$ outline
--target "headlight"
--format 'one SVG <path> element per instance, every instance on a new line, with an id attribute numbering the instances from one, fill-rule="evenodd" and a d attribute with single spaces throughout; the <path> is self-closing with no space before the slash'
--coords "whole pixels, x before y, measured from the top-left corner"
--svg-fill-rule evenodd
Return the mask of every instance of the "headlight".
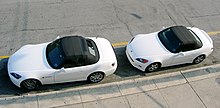
<path id="1" fill-rule="evenodd" d="M 11 75 L 17 79 L 21 78 L 21 75 L 14 73 L 10 73 Z"/>
<path id="2" fill-rule="evenodd" d="M 147 63 L 148 61 L 148 60 L 141 58 L 136 58 L 136 60 L 142 63 Z"/>

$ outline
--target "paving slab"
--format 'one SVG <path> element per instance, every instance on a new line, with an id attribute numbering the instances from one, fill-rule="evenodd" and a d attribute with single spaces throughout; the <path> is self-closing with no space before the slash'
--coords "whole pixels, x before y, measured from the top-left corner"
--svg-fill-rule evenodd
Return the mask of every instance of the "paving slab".
<path id="1" fill-rule="evenodd" d="M 37 99 L 37 97 L 35 96 L 20 96 L 16 97 L 11 97 L 6 99 L 2 98 L 0 98 L 0 108 L 38 108 Z"/>
<path id="2" fill-rule="evenodd" d="M 205 107 L 201 101 L 191 87 L 187 84 L 181 84 L 183 85 L 174 86 L 161 89 L 160 90 L 161 93 L 164 98 L 168 104 L 169 106 L 169 108 L 205 108 Z"/>
<path id="3" fill-rule="evenodd" d="M 114 97 L 116 98 L 111 98 L 102 100 L 92 101 L 94 102 L 83 103 L 84 108 L 130 108 L 127 102 L 125 97 Z"/>
<path id="4" fill-rule="evenodd" d="M 185 79 L 180 72 L 172 72 L 174 73 L 170 73 L 162 74 L 150 77 L 151 80 L 152 78 L 158 88 L 162 88 L 172 86 L 186 83 L 186 80 Z"/>
<path id="5" fill-rule="evenodd" d="M 94 101 L 96 100 L 109 98 L 114 97 L 121 96 L 121 94 L 119 90 L 117 85 L 113 83 L 106 86 L 105 84 L 104 86 L 102 85 L 89 88 L 89 87 L 85 89 L 80 90 L 80 94 L 82 101 L 83 102 Z"/>
<path id="6" fill-rule="evenodd" d="M 134 79 L 135 83 L 136 82 L 137 87 L 141 90 L 145 92 L 148 91 L 157 89 L 157 87 L 155 83 L 154 84 L 154 80 L 147 77 L 143 77 L 141 78 Z"/>
<path id="7" fill-rule="evenodd" d="M 202 68 L 192 69 L 184 71 L 181 71 L 181 72 L 187 80 L 189 82 L 200 80 L 204 79 L 209 78 L 220 75 L 220 68 L 216 67 L 212 66 L 214 67 L 208 67 Z"/>
<path id="8" fill-rule="evenodd" d="M 216 76 L 216 77 L 211 78 L 198 81 L 194 82 L 192 82 L 190 83 L 193 88 L 204 103 L 207 107 L 208 108 L 219 108 L 220 104 L 220 76 Z"/>
<path id="9" fill-rule="evenodd" d="M 119 88 L 122 95 L 126 95 L 131 94 L 143 92 L 143 90 L 141 90 L 141 89 L 137 87 L 137 83 L 132 79 L 133 80 L 128 80 L 117 82 Z"/>
<path id="10" fill-rule="evenodd" d="M 79 93 L 79 91 L 70 91 L 68 92 L 57 92 L 48 94 L 44 95 L 46 94 L 41 94 L 37 96 L 38 98 L 39 108 L 44 108 L 53 107 L 66 105 L 71 104 L 81 103 L 81 99 Z"/>
<path id="11" fill-rule="evenodd" d="M 168 106 L 166 102 L 163 98 L 159 91 L 157 90 L 153 90 L 155 91 L 150 91 L 142 93 L 133 94 L 131 95 L 127 95 L 126 97 L 129 103 L 130 107 L 131 108 L 168 108 Z"/>
<path id="12" fill-rule="evenodd" d="M 54 108 L 84 108 L 82 104 L 70 104 L 72 105 L 67 105 L 63 106 L 53 107 Z"/>

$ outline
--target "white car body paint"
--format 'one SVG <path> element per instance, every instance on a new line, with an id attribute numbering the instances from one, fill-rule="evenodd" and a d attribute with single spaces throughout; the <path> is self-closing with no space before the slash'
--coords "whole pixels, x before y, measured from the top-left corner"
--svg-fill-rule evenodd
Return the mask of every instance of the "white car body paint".
<path id="1" fill-rule="evenodd" d="M 131 64 L 135 67 L 142 71 L 145 71 L 146 67 L 155 62 L 159 62 L 161 63 L 161 67 L 165 67 L 175 65 L 187 63 L 192 63 L 194 59 L 198 56 L 205 53 L 206 57 L 209 55 L 210 55 L 213 50 L 213 41 L 205 31 L 198 29 L 200 28 L 191 27 L 187 27 L 187 28 L 192 30 L 200 39 L 203 45 L 201 48 L 194 50 L 184 52 L 176 53 L 172 53 L 166 49 L 159 39 L 158 36 L 159 31 L 157 32 L 152 33 L 148 34 L 139 34 L 130 40 L 126 48 L 126 55 Z M 136 60 L 136 58 L 143 58 L 147 60 L 149 61 L 146 63 L 142 63 Z"/>
<path id="2" fill-rule="evenodd" d="M 100 71 L 105 73 L 105 77 L 106 76 L 113 74 L 116 70 L 117 66 L 117 60 L 113 49 L 109 41 L 103 38 L 97 37 L 99 38 L 91 37 L 85 37 L 91 39 L 95 42 L 98 49 L 99 55 L 100 57 L 98 62 L 94 64 L 84 66 L 69 68 L 53 69 L 48 63 L 46 57 L 46 46 L 50 43 L 46 43 L 34 45 L 26 45 L 22 47 L 9 58 L 8 63 L 8 74 L 11 80 L 16 86 L 21 87 L 21 82 L 27 79 L 36 79 L 40 81 L 42 85 L 47 84 L 59 83 L 77 81 L 83 80 L 87 80 L 87 78 L 91 73 L 98 72 Z M 10 73 L 14 73 L 18 74 L 22 77 L 18 79 L 17 79 L 10 74 Z M 112 66 L 113 62 L 116 65 Z"/>

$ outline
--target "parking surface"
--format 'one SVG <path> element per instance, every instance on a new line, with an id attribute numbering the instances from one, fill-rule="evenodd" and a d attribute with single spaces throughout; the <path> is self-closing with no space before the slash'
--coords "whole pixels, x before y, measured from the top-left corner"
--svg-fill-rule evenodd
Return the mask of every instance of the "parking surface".
<path id="1" fill-rule="evenodd" d="M 11 55 L 22 46 L 26 44 L 35 44 L 50 41 L 57 37 L 59 35 L 69 35 L 74 34 L 86 36 L 100 36 L 108 39 L 111 43 L 115 44 L 115 50 L 119 64 L 117 71 L 112 75 L 108 77 L 101 83 L 105 83 L 114 81 L 118 81 L 140 77 L 154 76 L 155 75 L 167 72 L 168 73 L 199 67 L 216 64 L 220 63 L 220 33 L 219 35 L 220 27 L 220 1 L 216 0 L 188 0 L 186 1 L 160 0 L 86 0 L 34 0 L 30 1 L 26 0 L 9 0 L 5 1 L 0 1 L 0 56 Z M 214 42 L 214 51 L 202 64 L 196 65 L 183 65 L 165 68 L 153 73 L 143 73 L 130 65 L 125 55 L 125 46 L 124 42 L 126 42 L 134 35 L 141 33 L 150 33 L 172 25 L 176 25 L 195 26 L 208 32 L 211 36 Z M 0 97 L 5 97 L 17 95 L 23 95 L 28 93 L 33 94 L 37 92 L 45 92 L 90 85 L 85 82 L 78 82 L 52 85 L 42 86 L 39 91 L 27 92 L 16 88 L 8 79 L 6 67 L 7 59 L 2 59 L 0 63 Z"/>

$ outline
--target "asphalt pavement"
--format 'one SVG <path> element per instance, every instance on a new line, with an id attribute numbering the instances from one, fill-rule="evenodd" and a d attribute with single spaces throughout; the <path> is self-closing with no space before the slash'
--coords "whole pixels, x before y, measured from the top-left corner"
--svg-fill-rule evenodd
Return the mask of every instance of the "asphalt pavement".
<path id="1" fill-rule="evenodd" d="M 68 89 L 66 90 L 57 91 L 33 94 L 21 96 L 8 97 L 4 98 L 0 98 L 0 108 L 51 108 L 49 107 L 58 108 L 115 108 L 113 107 L 122 108 L 219 108 L 220 104 L 220 64 L 215 65 L 187 70 L 170 73 L 166 73 L 153 76 L 126 80 L 122 81 L 88 86 Z"/>

